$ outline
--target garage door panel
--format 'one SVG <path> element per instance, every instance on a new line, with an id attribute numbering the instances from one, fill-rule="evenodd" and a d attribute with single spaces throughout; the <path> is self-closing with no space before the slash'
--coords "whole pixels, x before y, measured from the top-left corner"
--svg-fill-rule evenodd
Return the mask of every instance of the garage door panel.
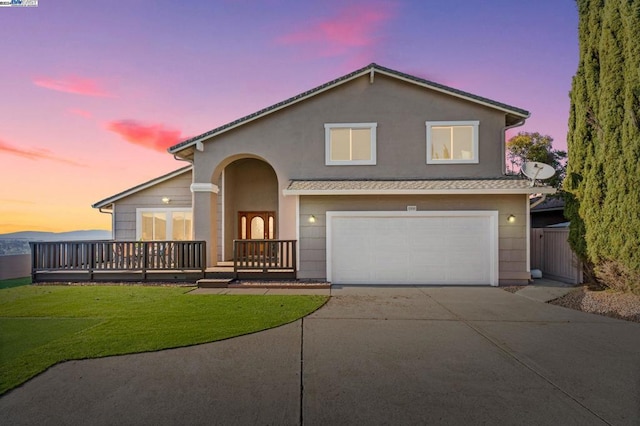
<path id="1" fill-rule="evenodd" d="M 364 217 L 362 212 L 327 212 L 329 230 L 327 243 L 331 250 L 328 273 L 334 283 L 353 284 L 497 284 L 497 268 L 495 264 L 497 257 L 497 235 L 495 231 L 497 212 L 434 212 L 410 215 L 404 212 L 366 212 Z"/>

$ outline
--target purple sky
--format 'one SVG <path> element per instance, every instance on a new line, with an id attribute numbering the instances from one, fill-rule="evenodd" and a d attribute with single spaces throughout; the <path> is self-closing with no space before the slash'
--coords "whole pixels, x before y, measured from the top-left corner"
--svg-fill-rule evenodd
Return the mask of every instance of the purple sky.
<path id="1" fill-rule="evenodd" d="M 556 139 L 553 147 L 564 150 L 569 106 L 568 94 L 578 58 L 576 3 L 568 0 L 507 1 L 499 0 L 326 1 L 278 0 L 250 1 L 232 0 L 192 1 L 100 1 L 42 0 L 37 8 L 0 8 L 0 37 L 2 41 L 0 76 L 0 179 L 0 233 L 22 230 L 66 230 L 110 227 L 110 218 L 89 208 L 92 203 L 183 165 L 163 150 L 179 140 L 201 133 L 374 62 L 381 65 L 529 110 L 533 115 L 519 131 L 539 131 Z"/>

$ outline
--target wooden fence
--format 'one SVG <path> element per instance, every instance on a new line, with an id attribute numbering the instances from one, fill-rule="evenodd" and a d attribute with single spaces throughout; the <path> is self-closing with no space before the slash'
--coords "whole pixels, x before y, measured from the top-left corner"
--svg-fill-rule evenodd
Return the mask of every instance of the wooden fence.
<path id="1" fill-rule="evenodd" d="M 62 272 L 83 272 L 87 279 L 92 281 L 96 278 L 96 274 L 107 272 L 137 272 L 142 280 L 146 280 L 148 271 L 200 271 L 203 277 L 206 267 L 206 243 L 202 241 L 75 241 L 71 242 L 31 242 L 31 270 L 33 282 L 37 282 L 48 273 L 49 277 L 66 277 Z"/>
<path id="2" fill-rule="evenodd" d="M 544 277 L 572 284 L 583 283 L 582 265 L 571 249 L 568 240 L 569 228 L 535 228 L 531 230 L 531 269 L 538 269 L 542 271 Z"/>
<path id="3" fill-rule="evenodd" d="M 296 255 L 296 240 L 248 240 L 234 240 L 234 271 L 237 275 L 239 271 L 246 270 L 260 271 L 261 273 L 286 271 L 292 273 L 292 278 L 295 278 L 297 260 Z"/>

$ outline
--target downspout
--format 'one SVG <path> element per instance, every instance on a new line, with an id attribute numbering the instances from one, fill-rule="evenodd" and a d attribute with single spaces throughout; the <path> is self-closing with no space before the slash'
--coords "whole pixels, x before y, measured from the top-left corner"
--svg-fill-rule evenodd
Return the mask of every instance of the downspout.
<path id="1" fill-rule="evenodd" d="M 174 159 L 178 161 L 181 161 L 190 162 L 188 163 L 193 164 L 193 160 L 191 160 L 183 158 L 178 157 L 175 153 L 173 156 Z"/>
<path id="2" fill-rule="evenodd" d="M 201 139 L 195 142 L 195 149 L 198 151 L 203 152 L 204 150 L 204 145 Z M 183 161 L 188 162 L 193 165 L 194 160 L 190 160 L 185 158 L 182 158 L 178 157 L 178 155 L 174 153 L 173 158 L 178 161 Z M 167 150 L 170 154 L 170 148 L 168 149 Z M 195 158 L 195 152 L 194 154 L 194 158 Z"/>
<path id="3" fill-rule="evenodd" d="M 114 221 L 113 208 L 111 210 L 103 211 L 103 207 L 101 207 L 98 209 L 100 213 L 109 214 L 111 215 L 112 228 L 111 233 L 111 239 L 114 240 L 115 240 L 115 225 Z"/>

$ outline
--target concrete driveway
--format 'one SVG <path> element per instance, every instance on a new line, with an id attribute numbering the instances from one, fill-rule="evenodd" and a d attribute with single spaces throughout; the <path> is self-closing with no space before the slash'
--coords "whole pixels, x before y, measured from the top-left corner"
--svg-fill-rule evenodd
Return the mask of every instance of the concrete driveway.
<path id="1" fill-rule="evenodd" d="M 327 305 L 307 318 L 279 328 L 215 343 L 159 352 L 63 363 L 0 398 L 0 420 L 2 424 L 60 425 L 67 424 L 261 424 L 284 425 L 396 424 L 485 424 L 640 425 L 640 325 L 551 306 L 495 288 L 447 288 L 425 287 L 382 288 L 345 287 L 332 289 L 333 296 Z"/>

